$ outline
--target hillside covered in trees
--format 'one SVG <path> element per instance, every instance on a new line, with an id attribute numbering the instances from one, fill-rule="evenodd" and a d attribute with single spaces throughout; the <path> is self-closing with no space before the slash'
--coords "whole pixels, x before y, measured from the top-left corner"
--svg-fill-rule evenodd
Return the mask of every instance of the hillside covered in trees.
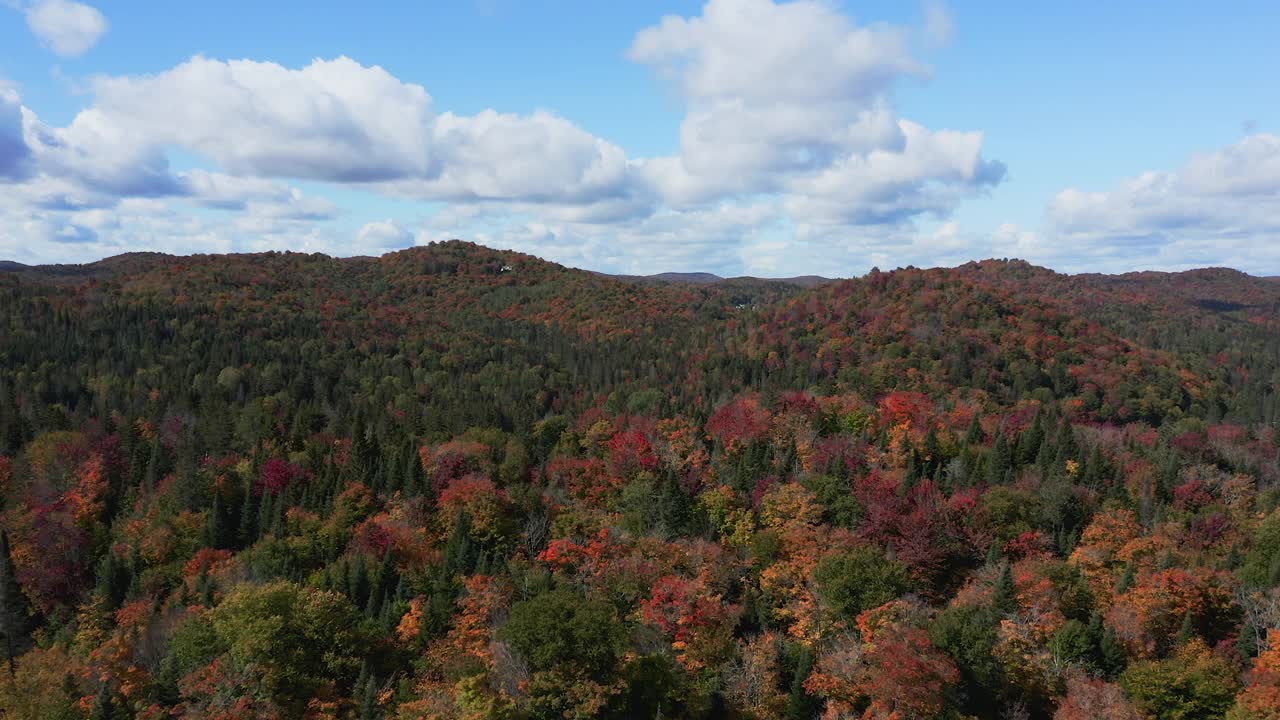
<path id="1" fill-rule="evenodd" d="M 453 240 L 369 259 L 297 254 L 202 256 L 126 255 L 85 266 L 0 266 L 0 639 L 0 717 L 32 719 L 217 719 L 834 718 L 1280 719 L 1280 282 L 1227 270 L 1066 276 L 1015 260 L 882 272 L 844 281 L 611 277 Z"/>

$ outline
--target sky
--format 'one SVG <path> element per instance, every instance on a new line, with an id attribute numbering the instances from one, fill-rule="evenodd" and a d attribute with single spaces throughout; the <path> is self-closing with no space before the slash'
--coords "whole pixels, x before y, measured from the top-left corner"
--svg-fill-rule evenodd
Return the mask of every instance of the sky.
<path id="1" fill-rule="evenodd" d="M 610 3 L 570 0 L 459 0 L 455 2 L 192 2 L 152 3 L 0 0 L 0 258 L 27 263 L 84 262 L 135 250 L 186 254 L 280 250 L 368 256 L 456 237 L 604 272 L 707 271 L 731 276 L 858 275 L 873 267 L 952 265 L 988 257 L 1018 257 L 1068 273 L 1226 266 L 1261 275 L 1280 275 L 1280 46 L 1280 3 L 1269 2 L 1062 3 L 770 0 Z"/>

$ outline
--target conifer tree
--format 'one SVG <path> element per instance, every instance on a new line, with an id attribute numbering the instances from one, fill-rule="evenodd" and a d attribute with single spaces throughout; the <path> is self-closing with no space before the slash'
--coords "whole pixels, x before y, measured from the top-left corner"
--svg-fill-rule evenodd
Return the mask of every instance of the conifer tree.
<path id="1" fill-rule="evenodd" d="M 29 634 L 31 614 L 29 606 L 17 579 L 11 555 L 8 535 L 6 531 L 0 531 L 0 634 L 3 634 L 6 656 L 9 665 L 10 673 L 14 672 L 15 657 L 24 651 L 30 640 Z"/>

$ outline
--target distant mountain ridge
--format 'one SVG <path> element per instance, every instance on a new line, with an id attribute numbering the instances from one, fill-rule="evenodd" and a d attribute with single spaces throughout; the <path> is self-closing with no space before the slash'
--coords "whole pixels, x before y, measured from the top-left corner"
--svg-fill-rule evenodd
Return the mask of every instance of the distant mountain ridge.
<path id="1" fill-rule="evenodd" d="M 225 258 L 279 255 L 307 256 L 354 263 L 374 261 L 416 251 L 415 247 L 378 256 L 360 256 L 338 257 L 315 253 L 301 253 L 290 251 L 270 251 L 263 253 L 237 253 L 181 255 L 144 251 L 124 253 L 85 263 L 30 264 L 0 259 L 0 272 L 20 273 L 24 272 L 48 276 L 79 277 L 113 275 L 151 269 L 159 265 L 180 264 L 192 259 Z M 1280 275 L 1252 275 L 1232 268 L 1220 267 L 1197 268 L 1183 271 L 1130 271 L 1122 273 L 1060 273 L 1017 258 L 999 259 L 972 260 L 950 269 L 958 270 L 999 267 L 1001 272 L 1010 272 L 1012 268 L 1043 270 L 1063 277 L 1110 279 L 1149 283 L 1187 278 L 1216 279 L 1246 278 L 1251 280 L 1280 281 Z M 830 277 L 818 275 L 804 275 L 787 277 L 739 276 L 728 277 L 709 272 L 693 271 L 672 271 L 641 275 L 584 270 L 591 274 L 629 282 L 704 285 L 728 282 L 747 283 L 755 282 L 791 285 L 803 288 L 811 288 L 857 277 L 853 276 Z M 515 251 L 494 249 L 460 240 L 448 240 L 438 245 L 457 244 L 509 255 Z M 905 266 L 899 270 L 921 269 L 914 266 Z"/>
<path id="2" fill-rule="evenodd" d="M 611 275 L 611 277 L 633 282 L 653 282 L 699 284 L 712 284 L 724 282 L 760 282 L 786 284 L 806 288 L 816 287 L 833 281 L 836 279 L 815 275 L 775 278 L 770 277 L 740 276 L 730 278 L 706 272 L 664 272 L 651 275 Z"/>

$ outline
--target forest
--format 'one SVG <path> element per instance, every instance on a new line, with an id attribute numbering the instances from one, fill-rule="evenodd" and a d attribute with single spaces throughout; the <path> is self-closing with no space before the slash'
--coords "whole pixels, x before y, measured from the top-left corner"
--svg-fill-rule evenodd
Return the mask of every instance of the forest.
<path id="1" fill-rule="evenodd" d="M 1280 720 L 1280 281 L 1226 270 L 1067 276 L 1017 260 L 986 260 L 948 269 L 907 268 L 822 283 L 736 279 L 702 282 L 610 277 L 457 240 L 371 257 L 128 254 L 84 266 L 0 267 L 0 717 L 28 720 L 517 720 L 549 718 Z"/>

